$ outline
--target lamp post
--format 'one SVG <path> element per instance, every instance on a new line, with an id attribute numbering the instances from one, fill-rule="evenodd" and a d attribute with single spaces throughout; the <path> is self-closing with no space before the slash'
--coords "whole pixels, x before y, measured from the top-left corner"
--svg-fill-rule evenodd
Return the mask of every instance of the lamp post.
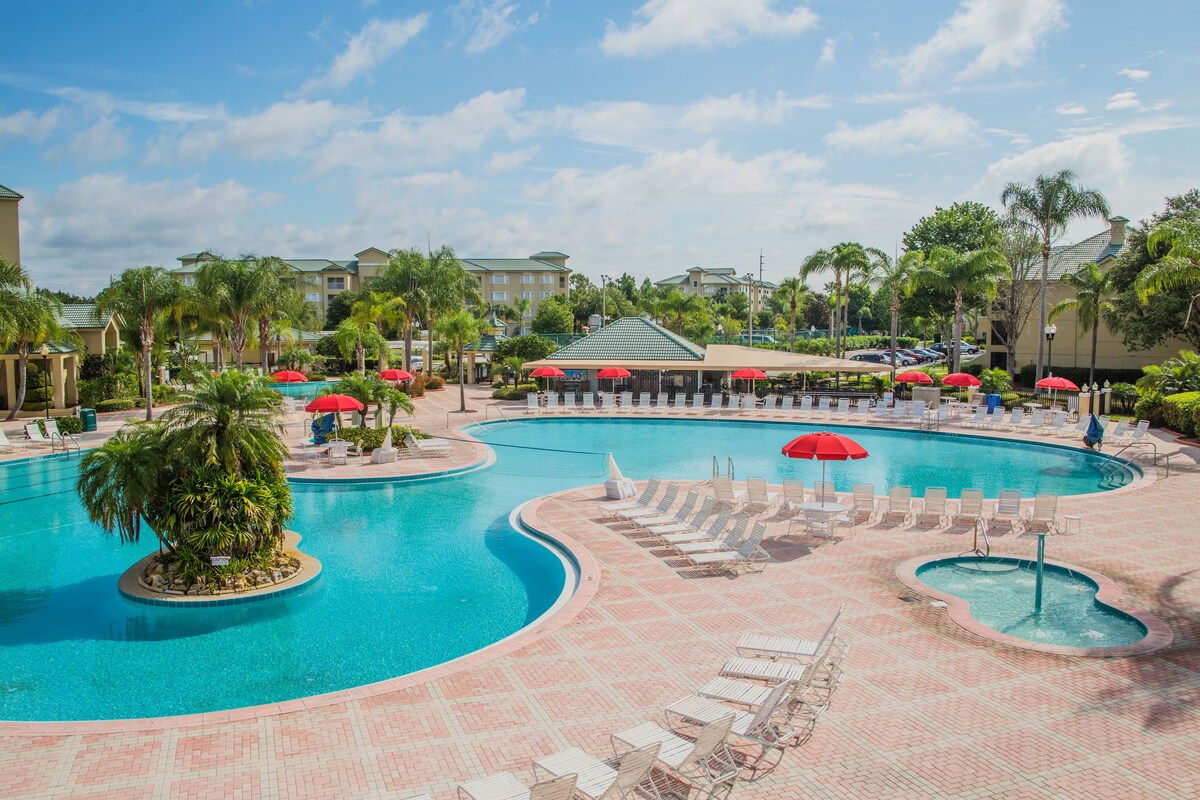
<path id="1" fill-rule="evenodd" d="M 43 343 L 39 350 L 42 360 L 43 378 L 45 382 L 44 387 L 51 389 L 50 398 L 47 399 L 45 409 L 45 418 L 49 420 L 49 408 L 53 398 L 53 386 L 50 380 L 47 365 L 47 361 L 49 353 L 49 349 L 48 344 Z"/>
<path id="2" fill-rule="evenodd" d="M 1044 333 L 1047 344 L 1048 351 L 1047 356 L 1047 374 L 1052 374 L 1052 345 L 1057 329 L 1056 325 L 1050 324 L 1044 327 Z"/>
<path id="3" fill-rule="evenodd" d="M 753 273 L 748 273 L 744 276 L 747 286 L 748 312 L 748 342 L 750 347 L 754 346 L 753 337 L 753 317 L 754 313 L 753 302 L 753 282 L 754 278 Z"/>
<path id="4" fill-rule="evenodd" d="M 602 282 L 601 295 L 602 302 L 601 319 L 600 328 L 604 327 L 606 323 L 606 288 L 609 280 L 609 276 L 605 275 L 600 276 Z"/>

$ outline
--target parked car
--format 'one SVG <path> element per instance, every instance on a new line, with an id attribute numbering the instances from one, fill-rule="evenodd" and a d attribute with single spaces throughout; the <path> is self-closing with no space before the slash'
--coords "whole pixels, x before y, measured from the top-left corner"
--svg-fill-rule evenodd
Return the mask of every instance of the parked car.
<path id="1" fill-rule="evenodd" d="M 902 351 L 896 350 L 896 364 L 899 366 L 913 366 L 920 363 L 915 357 L 907 355 Z M 884 356 L 884 363 L 891 364 L 891 351 L 884 351 L 880 354 Z"/>
<path id="2" fill-rule="evenodd" d="M 759 333 L 753 333 L 753 344 L 777 344 L 776 338 L 772 335 Z M 740 341 L 744 344 L 750 344 L 750 334 L 744 331 L 740 336 Z"/>
<path id="3" fill-rule="evenodd" d="M 924 363 L 932 360 L 930 357 L 918 350 L 911 348 L 903 348 L 899 350 L 899 352 L 914 359 L 919 363 Z"/>
<path id="4" fill-rule="evenodd" d="M 913 348 L 918 352 L 923 353 L 928 357 L 930 361 L 935 362 L 942 360 L 945 358 L 944 354 L 928 348 Z"/>
<path id="5" fill-rule="evenodd" d="M 873 353 L 862 353 L 851 356 L 849 360 L 872 363 L 890 365 L 890 358 L 884 354 L 871 352 Z"/>

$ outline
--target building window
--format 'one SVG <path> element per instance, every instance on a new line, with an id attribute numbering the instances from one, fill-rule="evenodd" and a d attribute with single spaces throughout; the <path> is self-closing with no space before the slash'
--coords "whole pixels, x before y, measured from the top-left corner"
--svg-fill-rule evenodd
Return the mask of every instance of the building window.
<path id="1" fill-rule="evenodd" d="M 705 287 L 704 292 L 704 294 L 712 294 L 716 293 L 714 287 L 708 286 L 710 287 Z"/>
<path id="2" fill-rule="evenodd" d="M 327 288 L 330 290 L 345 290 L 345 276 L 338 276 L 336 277 L 327 277 Z"/>
<path id="3" fill-rule="evenodd" d="M 543 274 L 541 277 L 541 284 L 553 284 L 553 276 L 549 274 Z"/>
<path id="4" fill-rule="evenodd" d="M 184 285 L 189 287 L 194 286 L 195 282 L 194 276 L 184 276 L 182 280 L 183 284 Z"/>
<path id="5" fill-rule="evenodd" d="M 692 286 L 693 288 L 697 288 L 699 284 L 698 285 L 698 280 L 693 279 L 695 280 L 692 281 Z"/>
<path id="6" fill-rule="evenodd" d="M 320 292 L 306 292 L 306 301 L 312 303 L 320 303 L 321 296 Z"/>
<path id="7" fill-rule="evenodd" d="M 490 293 L 490 300 L 494 302 L 506 302 L 508 299 L 508 293 L 501 291 L 495 291 Z"/>
<path id="8" fill-rule="evenodd" d="M 332 294 L 330 294 L 326 296 L 326 301 L 327 305 L 332 304 L 336 295 Z"/>
<path id="9" fill-rule="evenodd" d="M 559 287 L 561 288 L 565 288 L 566 286 L 566 280 L 565 276 L 560 276 L 559 281 Z"/>
<path id="10" fill-rule="evenodd" d="M 533 284 L 535 281 L 535 277 L 531 274 L 522 274 L 520 282 L 523 284 Z"/>
<path id="11" fill-rule="evenodd" d="M 554 292 L 550 291 L 541 291 L 541 299 L 544 300 L 554 295 Z"/>
<path id="12" fill-rule="evenodd" d="M 492 284 L 508 284 L 508 275 L 492 275 Z"/>
<path id="13" fill-rule="evenodd" d="M 534 299 L 534 292 L 530 291 L 521 291 L 521 297 L 525 299 L 532 300 Z"/>

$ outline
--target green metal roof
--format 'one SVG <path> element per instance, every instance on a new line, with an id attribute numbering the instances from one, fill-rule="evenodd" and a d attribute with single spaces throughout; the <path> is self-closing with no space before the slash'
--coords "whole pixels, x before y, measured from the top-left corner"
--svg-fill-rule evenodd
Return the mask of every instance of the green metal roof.
<path id="1" fill-rule="evenodd" d="M 14 199 L 18 200 L 23 199 L 23 196 L 5 186 L 0 185 L 0 199 Z"/>
<path id="2" fill-rule="evenodd" d="M 571 272 L 569 268 L 552 263 L 531 258 L 489 259 L 472 258 L 470 259 L 460 259 L 465 269 L 469 272 L 502 272 L 546 271 Z"/>
<path id="3" fill-rule="evenodd" d="M 49 355 L 77 353 L 78 349 L 75 345 L 67 343 L 51 343 L 47 343 Z M 30 361 L 40 359 L 40 354 L 36 349 L 30 348 Z M 6 351 L 6 355 L 17 355 L 17 349 L 15 346 Z"/>
<path id="4" fill-rule="evenodd" d="M 622 361 L 662 360 L 667 361 L 703 361 L 705 353 L 703 348 L 645 318 L 639 317 L 623 317 L 584 338 L 570 344 L 551 355 L 548 360 L 565 359 L 602 361 L 619 367 Z"/>
<path id="5" fill-rule="evenodd" d="M 62 326 L 75 329 L 101 329 L 106 328 L 112 318 L 112 314 L 98 315 L 95 304 L 63 304 L 62 312 L 59 316 L 59 322 Z"/>
<path id="6" fill-rule="evenodd" d="M 1074 273 L 1085 263 L 1101 263 L 1120 254 L 1127 245 L 1127 241 L 1117 246 L 1111 242 L 1111 229 L 1107 229 L 1098 234 L 1071 245 L 1060 246 L 1052 248 L 1048 269 L 1048 280 L 1057 280 L 1065 275 Z M 1034 270 L 1035 276 L 1040 280 L 1040 265 Z"/>
<path id="7" fill-rule="evenodd" d="M 342 260 L 338 261 L 326 259 L 282 259 L 285 263 L 299 272 L 306 273 L 329 272 L 344 272 L 357 273 L 358 267 L 358 260 Z M 197 271 L 199 264 L 177 267 L 171 271 L 179 273 L 193 273 Z M 179 257 L 179 260 L 195 260 L 202 254 L 194 253 Z"/>
<path id="8" fill-rule="evenodd" d="M 490 353 L 495 352 L 497 345 L 509 339 L 504 334 L 488 335 L 480 336 L 480 339 L 473 343 L 464 347 L 464 351 L 468 352 L 485 353 Z"/>

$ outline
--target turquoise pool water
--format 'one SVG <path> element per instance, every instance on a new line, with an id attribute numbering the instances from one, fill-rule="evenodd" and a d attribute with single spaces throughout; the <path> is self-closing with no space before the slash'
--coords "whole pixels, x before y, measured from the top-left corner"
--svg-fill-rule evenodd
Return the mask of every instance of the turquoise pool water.
<path id="1" fill-rule="evenodd" d="M 967 600 L 973 617 L 991 629 L 1021 639 L 1038 643 L 1092 648 L 1128 645 L 1143 639 L 1147 633 L 1146 627 L 1134 617 L 1096 600 L 1097 584 L 1089 578 L 1056 565 L 1046 564 L 1044 572 L 1042 613 L 1033 614 L 1037 564 L 1028 560 L 966 557 L 935 561 L 918 568 L 916 576 L 929 587 Z"/>
<path id="2" fill-rule="evenodd" d="M 496 463 L 474 472 L 427 481 L 335 486 L 295 485 L 295 530 L 303 536 L 302 548 L 323 562 L 325 572 L 311 588 L 274 600 L 216 609 L 168 609 L 135 604 L 118 596 L 115 581 L 128 566 L 154 548 L 150 537 L 137 546 L 124 546 L 89 523 L 73 491 L 77 459 L 58 456 L 0 466 L 0 720 L 98 719 L 172 715 L 276 702 L 371 683 L 437 664 L 496 642 L 542 614 L 560 595 L 566 574 L 558 555 L 509 527 L 511 509 L 536 495 L 603 481 L 608 450 L 629 477 L 708 478 L 713 454 L 733 457 L 739 476 L 816 480 L 821 466 L 779 456 L 781 444 L 814 426 L 707 421 L 565 419 L 487 426 L 477 432 L 496 449 Z M 1098 491 L 1097 457 L 1071 451 L 954 437 L 849 429 L 873 454 L 864 461 L 831 464 L 829 473 L 841 490 L 869 480 L 881 491 L 890 482 L 909 483 L 919 495 L 925 485 L 980 486 L 992 497 L 1001 487 L 1074 493 Z"/>
<path id="3" fill-rule="evenodd" d="M 322 390 L 333 386 L 337 381 L 313 381 L 289 383 L 274 383 L 269 386 L 283 396 L 301 399 L 310 400 L 321 394 Z"/>

